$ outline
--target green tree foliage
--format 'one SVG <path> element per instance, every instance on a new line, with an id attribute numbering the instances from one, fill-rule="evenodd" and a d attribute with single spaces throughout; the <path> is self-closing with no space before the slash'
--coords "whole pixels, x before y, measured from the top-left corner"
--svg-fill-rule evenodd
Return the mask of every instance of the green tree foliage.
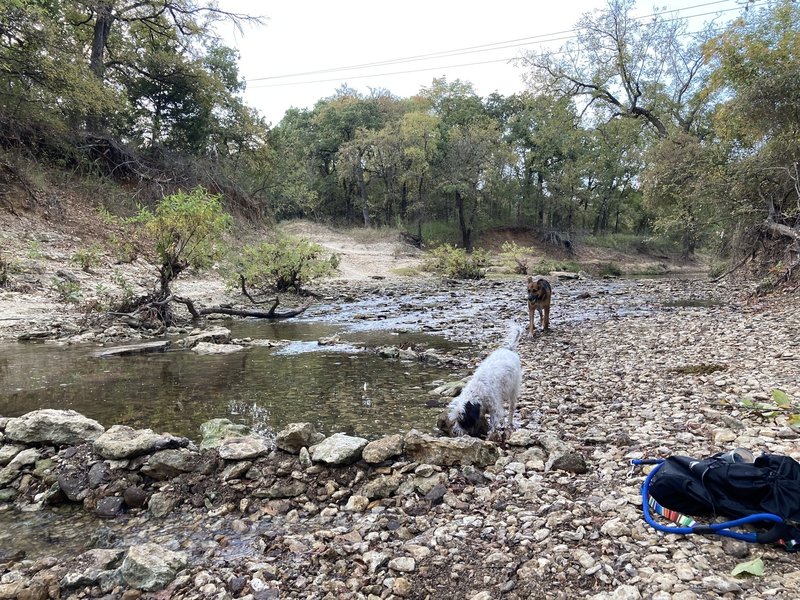
<path id="1" fill-rule="evenodd" d="M 160 294 L 163 299 L 170 294 L 170 283 L 186 268 L 206 268 L 220 255 L 222 235 L 228 228 L 231 222 L 230 216 L 223 210 L 220 197 L 208 194 L 204 189 L 198 188 L 189 193 L 181 192 L 165 197 L 154 211 L 142 208 L 137 218 L 138 222 L 143 225 L 152 249 L 151 260 L 157 267 L 159 272 Z"/>
<path id="2" fill-rule="evenodd" d="M 280 238 L 276 243 L 264 242 L 254 246 L 246 246 L 235 267 L 235 278 L 228 282 L 231 287 L 243 286 L 259 295 L 271 291 L 284 292 L 292 289 L 299 292 L 303 286 L 313 279 L 334 274 L 338 268 L 339 258 L 334 254 L 327 254 L 322 246 L 301 238 L 289 236 Z"/>
<path id="3" fill-rule="evenodd" d="M 701 91 L 708 74 L 701 51 L 702 43 L 709 35 L 707 30 L 693 37 L 688 34 L 686 22 L 657 13 L 647 20 L 636 18 L 634 11 L 636 0 L 610 0 L 606 9 L 584 15 L 578 23 L 576 38 L 557 50 L 530 51 L 520 62 L 531 70 L 527 79 L 532 90 L 581 99 L 586 107 L 594 109 L 600 119 L 619 117 L 642 120 L 661 137 L 667 136 L 669 124 L 673 124 L 685 130 L 695 129 L 697 116 L 703 111 L 707 98 Z"/>
<path id="4" fill-rule="evenodd" d="M 800 263 L 800 90 L 800 7 L 795 2 L 782 1 L 749 11 L 726 31 L 708 44 L 707 51 L 711 62 L 715 67 L 713 82 L 716 88 L 724 92 L 726 100 L 718 108 L 714 121 L 720 136 L 729 146 L 727 190 L 724 196 L 734 201 L 722 210 L 741 216 L 738 228 L 746 233 L 742 250 L 748 252 L 757 247 L 756 242 L 766 242 L 768 262 L 782 261 L 781 279 L 791 278 Z"/>
<path id="5" fill-rule="evenodd" d="M 644 174 L 644 189 L 648 204 L 656 215 L 655 230 L 680 243 L 685 256 L 691 255 L 715 230 L 720 231 L 723 226 L 720 199 L 724 198 L 727 173 L 724 150 L 720 145 L 706 142 L 693 135 L 682 132 L 676 132 L 667 138 L 660 140 L 651 147 L 647 156 L 650 166 Z"/>
<path id="6" fill-rule="evenodd" d="M 34 0 L 7 0 L 0 4 L 0 90 L 0 116 L 11 130 L 14 123 L 17 135 L 22 135 L 34 123 L 63 131 L 83 118 L 87 111 L 103 112 L 111 109 L 117 99 L 114 91 L 103 87 L 93 76 L 83 57 L 81 40 L 75 37 L 71 23 L 76 7 L 74 2 L 56 0 L 49 2 Z"/>
<path id="7" fill-rule="evenodd" d="M 442 244 L 432 250 L 431 256 L 425 265 L 427 269 L 447 277 L 455 279 L 469 279 L 476 280 L 485 278 L 485 270 L 488 264 L 488 255 L 484 250 L 476 249 L 469 254 L 464 248 L 458 248 L 448 244 Z"/>
<path id="8" fill-rule="evenodd" d="M 245 176 L 262 168 L 267 160 L 261 150 L 268 134 L 264 121 L 240 99 L 245 86 L 238 75 L 236 52 L 219 44 L 212 25 L 224 19 L 237 24 L 259 19 L 220 10 L 213 1 L 179 0 L 145 0 L 137 3 L 118 0 L 9 0 L 0 4 L 0 135 L 6 142 L 3 147 L 19 147 L 64 166 L 75 167 L 147 186 L 155 180 L 150 198 L 201 182 L 207 187 L 234 197 L 259 188 Z M 205 158 L 203 166 L 184 158 L 188 155 Z M 243 186 L 231 183 L 231 177 L 242 175 Z M 168 178 L 158 172 L 169 171 Z"/>

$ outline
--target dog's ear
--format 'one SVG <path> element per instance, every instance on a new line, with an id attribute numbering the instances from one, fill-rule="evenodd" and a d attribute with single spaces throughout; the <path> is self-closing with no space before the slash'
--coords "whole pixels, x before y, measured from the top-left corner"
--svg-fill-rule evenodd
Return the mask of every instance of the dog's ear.
<path id="1" fill-rule="evenodd" d="M 533 280 L 532 276 L 529 276 L 527 279 L 527 281 L 529 284 L 533 282 Z"/>
<path id="2" fill-rule="evenodd" d="M 462 414 L 459 417 L 459 424 L 462 430 L 476 437 L 478 433 L 481 419 L 481 405 L 478 403 L 467 401 L 464 405 Z"/>

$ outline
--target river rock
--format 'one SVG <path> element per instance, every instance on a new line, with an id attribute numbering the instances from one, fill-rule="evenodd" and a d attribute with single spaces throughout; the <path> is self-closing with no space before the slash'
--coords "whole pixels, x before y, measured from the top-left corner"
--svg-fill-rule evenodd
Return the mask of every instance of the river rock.
<path id="1" fill-rule="evenodd" d="M 167 586 L 175 577 L 178 572 L 186 566 L 188 559 L 186 553 L 169 551 L 163 545 L 155 543 L 147 543 L 130 547 L 122 563 L 121 572 L 124 581 L 134 588 L 146 591 L 158 591 Z"/>
<path id="2" fill-rule="evenodd" d="M 173 510 L 178 503 L 178 499 L 173 495 L 166 492 L 157 492 L 152 495 L 147 503 L 150 513 L 155 517 L 160 518 L 165 516 Z"/>
<path id="3" fill-rule="evenodd" d="M 416 461 L 436 465 L 471 465 L 484 466 L 495 463 L 500 456 L 499 448 L 493 443 L 469 436 L 454 438 L 434 437 L 412 429 L 404 437 L 405 452 Z"/>
<path id="4" fill-rule="evenodd" d="M 139 508 L 147 504 L 148 498 L 147 492 L 138 486 L 128 486 L 123 493 L 123 500 L 128 507 L 135 508 Z"/>
<path id="5" fill-rule="evenodd" d="M 205 422 L 200 426 L 200 430 L 202 438 L 199 448 L 202 451 L 218 447 L 224 439 L 228 438 L 245 436 L 251 434 L 251 429 L 247 425 L 234 423 L 226 418 L 217 418 Z"/>
<path id="6" fill-rule="evenodd" d="M 362 452 L 362 456 L 366 463 L 375 464 L 381 463 L 389 459 L 402 455 L 404 446 L 403 435 L 395 434 L 369 442 Z"/>
<path id="7" fill-rule="evenodd" d="M 124 501 L 122 497 L 106 497 L 97 501 L 95 508 L 95 513 L 102 518 L 114 518 L 122 514 Z"/>
<path id="8" fill-rule="evenodd" d="M 317 431 L 311 423 L 303 422 L 305 423 L 290 423 L 276 435 L 276 447 L 287 452 L 294 454 L 298 454 L 303 447 L 309 447 L 322 441 L 326 437 Z"/>
<path id="9" fill-rule="evenodd" d="M 199 342 L 192 347 L 192 351 L 200 355 L 222 355 L 235 353 L 245 349 L 244 346 L 236 344 L 216 344 L 205 342 Z"/>
<path id="10" fill-rule="evenodd" d="M 12 444 L 7 444 L 0 447 L 0 466 L 4 466 L 8 464 L 15 456 L 25 449 L 25 446 Z"/>
<path id="11" fill-rule="evenodd" d="M 124 554 L 124 550 L 116 549 L 92 549 L 81 554 L 67 563 L 66 567 L 67 571 L 60 581 L 61 586 L 68 589 L 78 587 L 95 585 L 103 572 L 116 568 L 119 564 Z"/>
<path id="12" fill-rule="evenodd" d="M 353 463 L 360 459 L 363 448 L 367 445 L 368 440 L 359 437 L 351 436 L 341 433 L 337 433 L 310 447 L 309 451 L 314 462 L 321 462 L 332 465 L 344 465 Z"/>
<path id="13" fill-rule="evenodd" d="M 67 499 L 74 502 L 82 501 L 89 493 L 87 471 L 68 464 L 58 476 L 57 481 L 58 487 Z M 53 500 L 58 499 L 54 497 Z"/>
<path id="14" fill-rule="evenodd" d="M 217 450 L 220 458 L 227 460 L 246 460 L 264 456 L 271 451 L 271 447 L 267 439 L 259 436 L 245 436 L 241 437 L 229 438 L 223 440 Z"/>
<path id="15" fill-rule="evenodd" d="M 105 430 L 103 426 L 96 421 L 88 418 L 72 410 L 42 409 L 30 412 L 20 417 L 9 419 L 5 429 L 5 435 L 8 440 L 22 442 L 27 444 L 42 443 L 57 445 L 76 445 L 86 441 L 92 441 L 98 438 Z"/>
<path id="16" fill-rule="evenodd" d="M 157 480 L 164 480 L 172 478 L 184 472 L 192 472 L 197 470 L 199 461 L 199 454 L 186 448 L 178 448 L 159 451 L 152 454 L 147 458 L 147 462 L 141 467 L 141 473 Z"/>
<path id="17" fill-rule="evenodd" d="M 370 481 L 363 486 L 361 494 L 371 500 L 390 497 L 398 488 L 402 481 L 402 476 L 396 474 L 391 475 L 382 475 Z"/>
<path id="18" fill-rule="evenodd" d="M 7 466 L 0 470 L 0 487 L 6 486 L 12 482 L 18 477 L 19 473 L 19 468 L 15 467 Z"/>
<path id="19" fill-rule="evenodd" d="M 186 348 L 192 348 L 200 343 L 221 344 L 229 344 L 231 340 L 231 333 L 229 329 L 221 326 L 214 326 L 204 330 L 194 330 L 187 336 L 177 343 Z"/>
<path id="20" fill-rule="evenodd" d="M 0 469 L 0 487 L 7 485 L 16 479 L 19 474 L 24 468 L 34 464 L 40 455 L 39 451 L 34 448 L 28 448 L 16 454 L 14 458 L 2 469 Z"/>
<path id="21" fill-rule="evenodd" d="M 94 441 L 94 450 L 101 456 L 108 459 L 120 459 L 131 458 L 165 449 L 186 447 L 190 443 L 188 439 L 167 434 L 157 434 L 149 429 L 135 429 L 122 425 L 114 425 Z"/>

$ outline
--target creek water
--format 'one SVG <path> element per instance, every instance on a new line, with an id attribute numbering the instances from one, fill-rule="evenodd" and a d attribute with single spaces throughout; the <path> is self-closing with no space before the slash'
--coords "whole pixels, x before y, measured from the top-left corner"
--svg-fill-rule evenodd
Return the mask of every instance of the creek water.
<path id="1" fill-rule="evenodd" d="M 41 408 L 73 409 L 108 426 L 119 424 L 171 433 L 199 441 L 199 426 L 208 419 L 226 417 L 267 435 L 292 422 L 311 422 L 325 434 L 341 431 L 370 438 L 415 428 L 430 432 L 436 423 L 436 412 L 427 406 L 430 390 L 439 382 L 455 377 L 446 367 L 415 361 L 402 361 L 380 357 L 373 347 L 397 345 L 451 350 L 466 346 L 429 335 L 380 330 L 348 332 L 338 325 L 305 321 L 273 323 L 228 323 L 235 337 L 247 336 L 260 339 L 289 341 L 278 347 L 254 346 L 233 354 L 204 356 L 185 350 L 123 357 L 97 358 L 97 345 L 63 346 L 44 344 L 17 344 L 0 346 L 0 415 L 13 417 Z M 319 345 L 317 339 L 339 334 L 340 342 L 330 345 Z"/>

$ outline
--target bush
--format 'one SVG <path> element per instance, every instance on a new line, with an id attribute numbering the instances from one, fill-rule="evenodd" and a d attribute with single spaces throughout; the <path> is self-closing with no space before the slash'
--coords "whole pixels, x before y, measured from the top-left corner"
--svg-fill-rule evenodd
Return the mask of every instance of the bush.
<path id="1" fill-rule="evenodd" d="M 528 274 L 529 267 L 527 257 L 533 253 L 534 249 L 530 247 L 522 247 L 512 241 L 507 241 L 502 244 L 501 251 L 501 255 L 509 264 L 513 272 L 517 274 L 524 275 Z"/>
<path id="2" fill-rule="evenodd" d="M 579 272 L 583 269 L 579 263 L 572 261 L 561 261 L 544 259 L 537 262 L 534 266 L 533 272 L 541 274 L 549 273 L 553 271 Z"/>
<path id="3" fill-rule="evenodd" d="M 427 269 L 454 279 L 483 279 L 485 275 L 485 269 L 488 263 L 488 254 L 484 251 L 477 249 L 470 254 L 463 249 L 452 246 L 448 244 L 444 244 L 434 249 L 431 253 L 431 257 L 427 260 L 425 265 Z"/>
<path id="4" fill-rule="evenodd" d="M 435 248 L 443 244 L 454 244 L 461 239 L 461 234 L 457 224 L 443 221 L 431 221 L 422 224 L 421 241 L 423 246 L 429 248 Z"/>
<path id="5" fill-rule="evenodd" d="M 60 300 L 64 302 L 75 303 L 79 303 L 82 298 L 80 282 L 54 277 L 51 282 L 52 289 L 56 292 Z"/>
<path id="6" fill-rule="evenodd" d="M 79 265 L 84 272 L 90 273 L 91 269 L 99 265 L 101 260 L 101 249 L 97 244 L 93 244 L 88 248 L 79 250 L 74 253 L 71 258 L 72 261 Z"/>
<path id="7" fill-rule="evenodd" d="M 236 279 L 228 282 L 231 287 L 239 287 L 240 277 L 244 277 L 248 287 L 257 293 L 264 293 L 270 290 L 284 292 L 293 288 L 297 291 L 311 279 L 332 275 L 337 271 L 340 260 L 336 254 L 325 255 L 323 247 L 302 238 L 288 236 L 281 238 L 275 243 L 263 242 L 255 246 L 248 246 L 243 249 L 241 258 L 237 262 L 235 269 Z"/>
<path id="8" fill-rule="evenodd" d="M 209 194 L 202 188 L 197 188 L 188 194 L 181 192 L 165 197 L 152 213 L 146 209 L 141 209 L 135 220 L 144 225 L 145 231 L 155 250 L 154 262 L 160 267 L 162 293 L 166 293 L 170 282 L 183 270 L 188 267 L 201 268 L 208 267 L 219 254 L 222 234 L 230 225 L 231 217 L 223 211 L 220 197 Z"/>

